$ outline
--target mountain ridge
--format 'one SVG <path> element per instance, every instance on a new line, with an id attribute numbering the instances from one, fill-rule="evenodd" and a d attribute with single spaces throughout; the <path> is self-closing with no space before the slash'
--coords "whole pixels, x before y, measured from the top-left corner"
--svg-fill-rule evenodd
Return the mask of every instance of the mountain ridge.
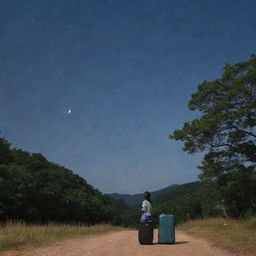
<path id="1" fill-rule="evenodd" d="M 106 194 L 106 195 L 116 199 L 120 199 L 125 201 L 128 205 L 139 204 L 143 199 L 143 193 L 129 194 L 128 194 L 110 193 Z M 172 184 L 172 185 L 165 187 L 165 188 L 154 191 L 150 191 L 152 200 L 161 195 L 170 191 L 174 189 L 178 186 L 180 186 L 177 184 Z"/>

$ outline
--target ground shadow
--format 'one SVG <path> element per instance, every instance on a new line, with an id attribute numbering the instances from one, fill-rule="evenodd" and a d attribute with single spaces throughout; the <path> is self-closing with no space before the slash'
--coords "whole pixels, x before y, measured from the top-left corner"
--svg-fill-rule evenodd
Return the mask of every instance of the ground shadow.
<path id="1" fill-rule="evenodd" d="M 174 245 L 185 244 L 190 242 L 188 241 L 178 241 L 174 243 Z"/>
<path id="2" fill-rule="evenodd" d="M 151 244 L 153 245 L 177 245 L 189 243 L 189 241 L 177 241 L 174 243 L 163 243 L 155 242 Z"/>

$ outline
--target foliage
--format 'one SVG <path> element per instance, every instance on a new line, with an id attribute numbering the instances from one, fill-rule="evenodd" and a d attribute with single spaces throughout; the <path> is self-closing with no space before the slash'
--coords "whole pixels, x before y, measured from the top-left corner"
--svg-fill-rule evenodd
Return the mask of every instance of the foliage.
<path id="1" fill-rule="evenodd" d="M 202 184 L 199 182 L 192 182 L 182 185 L 178 185 L 174 190 L 160 196 L 153 201 L 153 214 L 156 222 L 158 222 L 158 216 L 163 213 L 166 214 L 171 214 L 175 215 L 176 221 L 177 223 L 187 221 L 191 219 L 202 217 L 203 213 L 201 204 L 202 200 L 202 196 L 201 192 Z"/>
<path id="2" fill-rule="evenodd" d="M 110 220 L 113 225 L 119 226 L 123 225 L 124 227 L 124 224 L 122 220 L 122 215 L 127 211 L 128 207 L 128 206 L 123 200 L 119 199 L 111 198 L 110 196 L 106 195 L 104 195 L 105 201 L 106 199 L 106 205 L 108 206 L 109 218 L 109 222 Z"/>
<path id="3" fill-rule="evenodd" d="M 201 117 L 185 123 L 182 129 L 176 130 L 170 136 L 171 139 L 180 140 L 184 141 L 184 150 L 190 154 L 200 151 L 206 152 L 200 168 L 202 172 L 199 177 L 208 184 L 209 188 L 215 191 L 215 201 L 222 200 L 228 210 L 228 214 L 236 217 L 245 215 L 249 211 L 256 213 L 256 177 L 255 173 L 256 161 L 256 86 L 256 59 L 253 55 L 248 61 L 235 64 L 234 65 L 228 64 L 224 67 L 224 72 L 221 78 L 211 81 L 205 81 L 198 86 L 197 92 L 193 94 L 189 103 L 189 109 L 193 111 L 201 111 Z"/>
<path id="4" fill-rule="evenodd" d="M 114 221 L 116 217 L 127 206 L 122 202 L 106 197 L 99 191 L 91 186 L 82 178 L 66 168 L 50 162 L 43 156 L 39 153 L 35 153 L 31 154 L 22 150 L 11 149 L 9 143 L 4 139 L 0 137 L 0 219 L 4 221 L 12 219 L 20 219 L 29 222 L 37 222 L 46 223 L 54 221 L 61 222 L 79 223 L 81 222 L 89 225 L 104 222 Z"/>

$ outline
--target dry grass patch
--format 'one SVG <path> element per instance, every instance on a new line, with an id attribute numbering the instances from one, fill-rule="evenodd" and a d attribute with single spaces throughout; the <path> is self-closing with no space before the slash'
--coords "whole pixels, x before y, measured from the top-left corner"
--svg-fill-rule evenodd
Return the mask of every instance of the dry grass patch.
<path id="1" fill-rule="evenodd" d="M 61 224 L 37 225 L 28 225 L 24 223 L 16 222 L 18 223 L 9 223 L 5 225 L 0 226 L 0 252 L 8 250 L 36 247 L 63 239 L 68 238 L 80 236 L 93 235 L 102 233 L 110 231 L 114 231 L 121 230 L 122 228 L 109 225 L 103 225 L 89 226 L 91 227 L 81 225 L 79 226 L 75 225 Z"/>
<path id="2" fill-rule="evenodd" d="M 254 218 L 247 221 L 237 220 L 228 220 L 220 218 L 214 218 L 212 219 L 204 219 L 196 220 L 182 224 L 178 226 L 179 229 L 187 232 L 195 236 L 201 237 L 206 239 L 212 243 L 216 246 L 224 248 L 236 253 L 246 256 L 256 256 L 256 219 Z"/>

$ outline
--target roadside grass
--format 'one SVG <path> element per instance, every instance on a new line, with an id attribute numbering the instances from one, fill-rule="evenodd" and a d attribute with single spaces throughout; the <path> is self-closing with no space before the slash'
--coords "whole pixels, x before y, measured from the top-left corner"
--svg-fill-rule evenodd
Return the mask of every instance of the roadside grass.
<path id="1" fill-rule="evenodd" d="M 200 237 L 206 239 L 214 245 L 228 250 L 235 253 L 246 256 L 256 256 L 256 218 L 254 217 L 245 221 L 241 220 L 225 219 L 221 218 L 201 219 L 195 220 L 179 225 L 178 229 L 186 232 L 194 236 Z"/>
<path id="2" fill-rule="evenodd" d="M 11 222 L 0 226 L 0 251 L 17 250 L 27 248 L 40 247 L 40 246 L 58 241 L 62 239 L 77 237 L 100 234 L 110 231 L 115 231 L 122 230 L 125 228 L 113 226 L 107 224 L 105 225 L 86 226 L 80 225 L 58 224 L 53 223 L 46 225 L 28 225 L 24 223 L 20 222 Z"/>

